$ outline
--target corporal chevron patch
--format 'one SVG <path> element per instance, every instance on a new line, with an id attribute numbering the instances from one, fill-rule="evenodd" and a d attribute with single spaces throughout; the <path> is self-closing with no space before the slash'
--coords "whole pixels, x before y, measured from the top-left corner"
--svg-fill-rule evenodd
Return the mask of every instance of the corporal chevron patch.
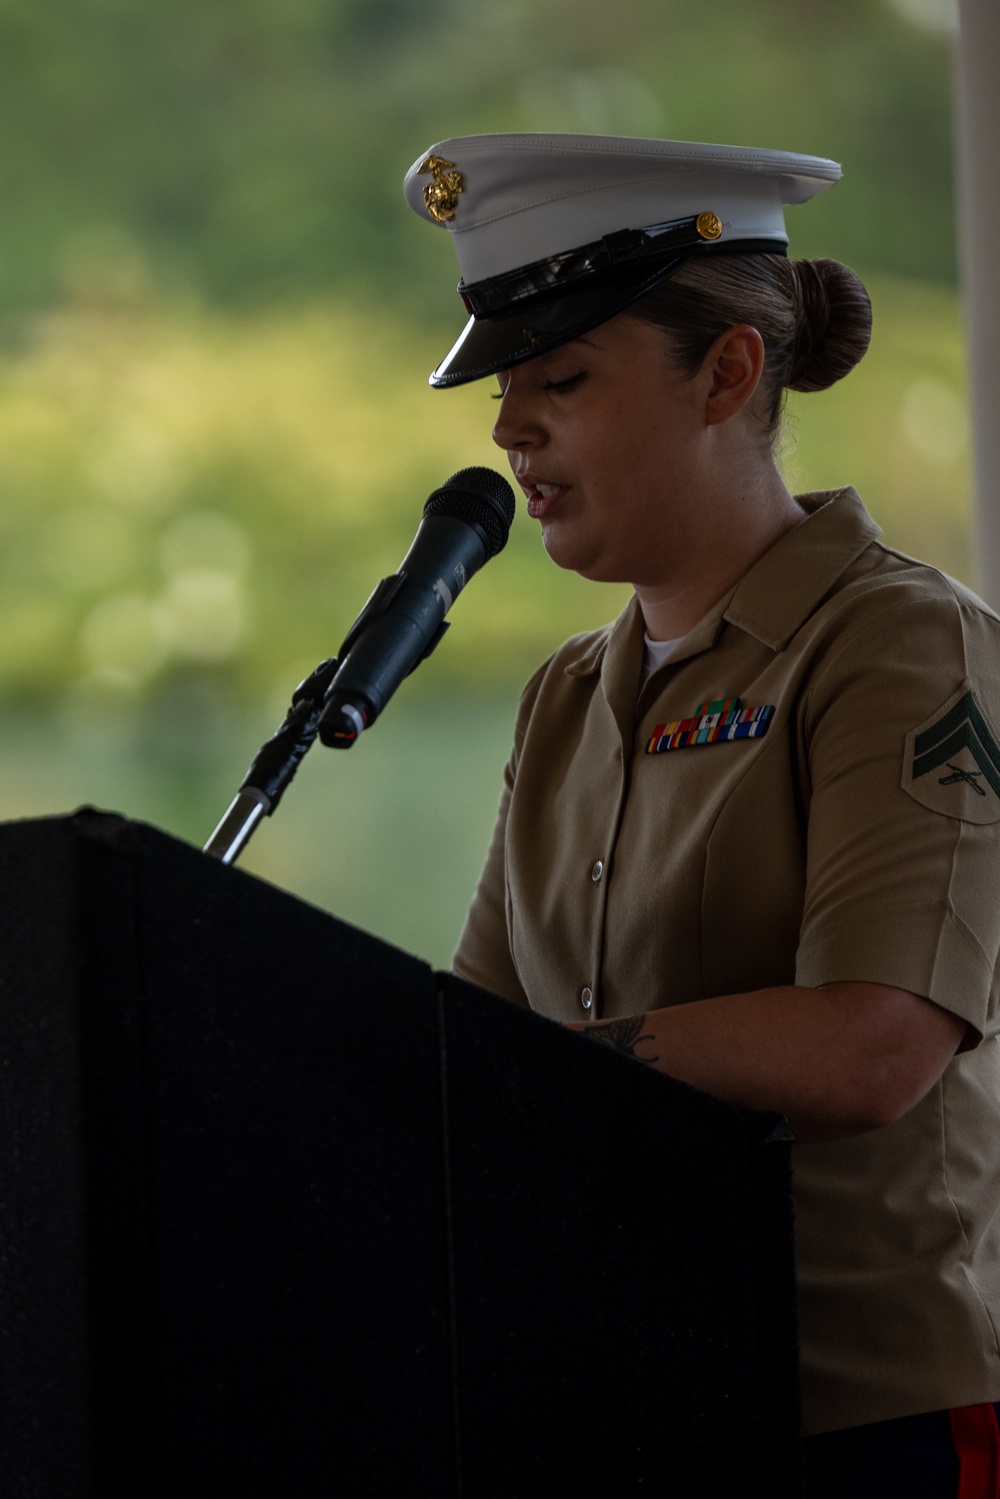
<path id="1" fill-rule="evenodd" d="M 966 681 L 931 718 L 910 732 L 906 738 L 901 788 L 925 807 L 951 817 L 982 824 L 1000 821 L 1000 742 L 977 702 L 971 683 Z"/>

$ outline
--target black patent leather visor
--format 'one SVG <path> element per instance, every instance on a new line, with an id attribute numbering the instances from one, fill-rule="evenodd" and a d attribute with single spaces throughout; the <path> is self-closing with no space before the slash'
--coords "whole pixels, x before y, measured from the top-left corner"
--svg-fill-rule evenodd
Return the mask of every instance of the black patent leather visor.
<path id="1" fill-rule="evenodd" d="M 704 215 L 642 230 L 624 231 L 583 247 L 459 289 L 469 311 L 473 314 L 455 345 L 430 376 L 429 384 L 437 388 L 449 388 L 488 376 L 551 351 L 607 321 L 649 291 L 692 255 L 715 253 L 786 253 L 785 240 L 706 241 L 697 226 Z"/>

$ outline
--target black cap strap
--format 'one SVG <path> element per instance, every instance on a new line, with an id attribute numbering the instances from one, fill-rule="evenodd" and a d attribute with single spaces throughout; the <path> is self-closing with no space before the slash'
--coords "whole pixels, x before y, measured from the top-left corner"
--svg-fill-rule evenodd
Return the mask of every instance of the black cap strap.
<path id="1" fill-rule="evenodd" d="M 469 313 L 478 318 L 501 315 L 534 298 L 558 292 L 584 281 L 607 278 L 623 271 L 717 245 L 723 230 L 722 222 L 713 212 L 703 213 L 638 229 L 625 229 L 588 244 L 472 284 L 459 283 L 458 289 Z M 774 251 L 780 245 L 767 241 L 756 241 L 754 248 Z"/>

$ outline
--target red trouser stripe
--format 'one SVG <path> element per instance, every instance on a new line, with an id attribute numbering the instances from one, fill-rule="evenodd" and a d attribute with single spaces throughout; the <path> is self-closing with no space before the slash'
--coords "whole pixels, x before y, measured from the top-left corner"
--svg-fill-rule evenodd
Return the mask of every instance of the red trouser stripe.
<path id="1" fill-rule="evenodd" d="M 1000 1431 L 992 1404 L 982 1404 L 949 1410 L 949 1414 L 954 1447 L 959 1459 L 959 1478 L 957 1499 L 997 1499 L 1000 1494 Z"/>

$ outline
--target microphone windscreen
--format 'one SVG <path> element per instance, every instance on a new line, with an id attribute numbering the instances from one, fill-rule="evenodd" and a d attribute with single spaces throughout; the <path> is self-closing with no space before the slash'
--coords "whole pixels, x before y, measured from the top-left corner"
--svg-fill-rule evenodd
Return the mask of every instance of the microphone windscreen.
<path id="1" fill-rule="evenodd" d="M 444 515 L 477 526 L 486 539 L 489 559 L 500 552 L 506 544 L 516 508 L 512 487 L 498 472 L 485 467 L 469 467 L 457 472 L 429 496 L 423 511 L 424 517 Z"/>

